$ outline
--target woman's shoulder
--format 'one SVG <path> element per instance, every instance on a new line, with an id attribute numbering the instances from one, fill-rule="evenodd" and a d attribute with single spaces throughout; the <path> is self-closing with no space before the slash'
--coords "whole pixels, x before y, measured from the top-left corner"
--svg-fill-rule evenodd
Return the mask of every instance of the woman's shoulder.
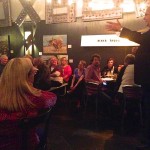
<path id="1" fill-rule="evenodd" d="M 56 98 L 57 97 L 56 94 L 52 93 L 53 92 L 45 91 L 41 90 L 41 96 L 43 97 L 52 98 Z"/>
<path id="2" fill-rule="evenodd" d="M 64 67 L 68 68 L 71 68 L 71 66 L 69 64 Z"/>
<path id="3" fill-rule="evenodd" d="M 38 96 L 28 95 L 28 97 L 37 107 L 38 108 L 47 108 L 47 107 L 55 105 L 57 98 L 56 94 L 52 93 L 53 92 L 45 91 L 41 90 L 41 92 L 40 96 Z"/>
<path id="4" fill-rule="evenodd" d="M 127 66 L 126 69 L 127 70 L 133 70 L 134 68 L 134 64 L 131 64 Z"/>
<path id="5" fill-rule="evenodd" d="M 91 69 L 95 67 L 91 64 L 87 66 L 87 69 Z"/>
<path id="6" fill-rule="evenodd" d="M 78 68 L 75 68 L 74 71 L 78 71 Z"/>

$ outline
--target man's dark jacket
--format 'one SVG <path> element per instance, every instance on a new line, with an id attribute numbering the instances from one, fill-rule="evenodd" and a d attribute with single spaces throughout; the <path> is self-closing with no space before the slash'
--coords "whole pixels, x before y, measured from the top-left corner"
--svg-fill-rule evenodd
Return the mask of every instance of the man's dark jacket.
<path id="1" fill-rule="evenodd" d="M 142 34 L 138 32 L 129 30 L 130 29 L 124 28 L 123 28 L 120 35 L 122 37 L 128 38 L 130 40 L 140 44 L 139 48 L 138 48 L 135 59 L 135 83 L 138 84 L 142 85 L 145 89 L 150 89 L 150 30 Z"/>

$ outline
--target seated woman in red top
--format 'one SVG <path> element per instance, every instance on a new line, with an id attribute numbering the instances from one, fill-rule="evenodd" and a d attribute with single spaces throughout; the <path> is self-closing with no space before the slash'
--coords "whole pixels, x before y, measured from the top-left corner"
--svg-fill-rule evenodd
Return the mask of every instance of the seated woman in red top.
<path id="1" fill-rule="evenodd" d="M 38 90 L 32 86 L 37 69 L 33 66 L 30 59 L 28 58 L 14 58 L 9 61 L 5 67 L 1 76 L 0 81 L 0 124 L 4 121 L 14 121 L 14 122 L 18 120 L 26 117 L 37 116 L 39 111 L 43 110 L 50 107 L 51 106 L 55 105 L 57 99 L 56 95 L 50 92 Z M 3 150 L 21 150 L 22 137 L 22 133 L 20 129 L 17 124 L 8 124 L 6 127 L 0 128 L 0 149 Z M 30 144 L 29 150 L 34 150 L 37 145 L 39 141 L 39 140 L 34 128 L 30 130 L 29 136 L 29 140 Z"/>
<path id="2" fill-rule="evenodd" d="M 68 62 L 66 57 L 62 57 L 60 61 L 60 63 L 62 70 L 62 74 L 63 80 L 64 82 L 68 82 L 72 74 L 72 70 L 70 66 L 69 64 L 68 66 Z"/>

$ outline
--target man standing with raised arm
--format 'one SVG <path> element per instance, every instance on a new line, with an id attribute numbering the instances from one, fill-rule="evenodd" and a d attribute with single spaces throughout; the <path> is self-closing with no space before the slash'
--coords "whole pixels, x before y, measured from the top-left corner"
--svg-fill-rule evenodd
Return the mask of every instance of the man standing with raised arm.
<path id="1" fill-rule="evenodd" d="M 150 30 L 142 34 L 136 31 L 132 31 L 122 26 L 118 20 L 116 21 L 118 22 L 107 22 L 106 28 L 110 31 L 120 31 L 120 37 L 128 38 L 130 40 L 139 43 L 140 45 L 136 53 L 135 60 L 135 75 L 134 73 L 135 79 L 135 83 L 141 85 L 143 89 L 143 97 L 144 95 L 143 102 L 144 103 L 143 107 L 145 118 L 144 122 L 144 126 L 145 130 L 143 135 L 144 141 L 144 145 L 137 147 L 137 150 L 146 150 L 146 148 L 150 147 Z M 149 6 L 146 10 L 144 18 L 145 23 L 146 22 L 148 27 L 150 27 L 150 8 Z"/>

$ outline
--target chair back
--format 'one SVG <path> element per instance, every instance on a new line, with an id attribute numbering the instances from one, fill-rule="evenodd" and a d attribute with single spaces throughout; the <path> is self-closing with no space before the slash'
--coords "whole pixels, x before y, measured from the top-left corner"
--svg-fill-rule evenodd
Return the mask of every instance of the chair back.
<path id="1" fill-rule="evenodd" d="M 98 83 L 92 82 L 85 82 L 85 93 L 90 96 L 91 95 L 93 95 L 98 94 L 98 93 L 100 89 L 100 87 Z"/>
<path id="2" fill-rule="evenodd" d="M 0 123 L 0 138 L 1 142 L 3 141 L 4 148 L 6 147 L 7 150 L 7 144 L 10 149 L 23 150 L 28 150 L 32 141 L 30 140 L 32 140 L 30 136 L 31 136 L 31 132 L 35 131 L 31 129 L 36 129 L 36 127 L 40 127 L 42 130 L 42 137 L 39 144 L 36 148 L 36 150 L 46 150 L 46 145 L 49 128 L 49 124 L 52 111 L 52 107 L 51 107 L 39 113 L 39 115 L 33 117 L 29 117 L 21 119 L 15 120 L 4 120 L 4 121 Z M 33 145 L 34 149 L 32 150 L 35 150 L 35 145 Z M 14 136 L 14 140 L 13 138 Z"/>
<path id="3" fill-rule="evenodd" d="M 126 111 L 130 111 L 130 113 L 134 113 L 135 109 L 136 108 L 132 106 L 136 106 L 137 109 L 135 110 L 138 110 L 140 117 L 139 116 L 141 126 L 143 126 L 143 122 L 142 107 L 142 90 L 141 86 L 137 85 L 126 85 L 124 86 L 123 87 L 123 95 L 124 97 L 122 114 L 121 129 L 122 134 L 124 131 L 124 122 Z M 126 109 L 129 108 L 128 110 Z"/>
<path id="4" fill-rule="evenodd" d="M 23 133 L 23 145 L 22 150 L 27 150 L 28 143 L 27 140 L 29 138 L 28 135 L 28 131 L 33 128 L 35 127 L 39 127 L 39 125 L 41 129 L 42 127 L 42 139 L 41 137 L 40 142 L 37 148 L 37 150 L 46 150 L 47 136 L 48 136 L 49 128 L 49 124 L 52 111 L 52 107 L 45 110 L 39 114 L 39 115 L 35 117 L 31 117 L 23 118 L 20 123 L 20 128 L 22 129 Z"/>
<path id="5" fill-rule="evenodd" d="M 123 87 L 123 92 L 124 98 L 131 100 L 135 99 L 133 100 L 135 100 L 143 98 L 142 97 L 142 90 L 141 86 L 135 85 L 126 85 L 124 86 Z"/>

